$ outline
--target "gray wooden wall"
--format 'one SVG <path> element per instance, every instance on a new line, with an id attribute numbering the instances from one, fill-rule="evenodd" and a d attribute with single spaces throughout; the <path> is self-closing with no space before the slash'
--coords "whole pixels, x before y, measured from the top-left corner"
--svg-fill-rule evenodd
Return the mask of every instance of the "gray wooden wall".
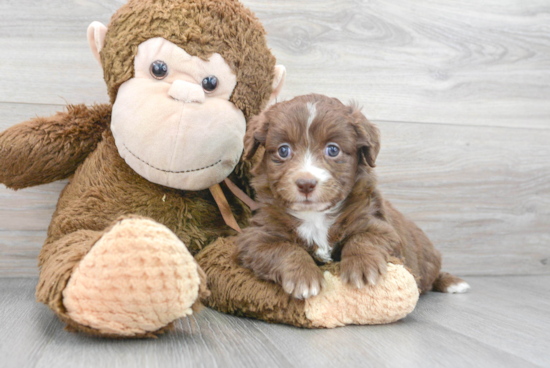
<path id="1" fill-rule="evenodd" d="M 245 4 L 255 11 L 269 32 L 268 41 L 279 62 L 287 67 L 288 75 L 283 98 L 313 92 L 326 94 L 346 101 L 354 99 L 364 106 L 364 113 L 381 128 L 382 148 L 377 169 L 383 191 L 396 206 L 424 229 L 444 255 L 444 265 L 447 270 L 463 275 L 550 274 L 550 2 L 542 0 L 433 0 L 429 1 L 391 0 L 354 1 L 350 0 L 244 0 Z M 124 0 L 1 0 L 0 5 L 0 131 L 36 115 L 47 115 L 63 108 L 66 103 L 108 102 L 100 68 L 89 52 L 86 40 L 86 28 L 94 19 L 107 24 L 111 15 Z M 13 192 L 0 185 L 0 276 L 37 275 L 36 259 L 59 194 L 65 183 L 59 183 Z"/>

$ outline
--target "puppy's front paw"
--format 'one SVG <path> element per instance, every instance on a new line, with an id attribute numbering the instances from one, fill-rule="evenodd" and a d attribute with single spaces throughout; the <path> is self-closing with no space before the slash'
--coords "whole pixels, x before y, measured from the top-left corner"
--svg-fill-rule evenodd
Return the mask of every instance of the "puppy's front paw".
<path id="1" fill-rule="evenodd" d="M 382 254 L 378 255 L 372 256 L 358 256 L 341 258 L 341 279 L 343 283 L 349 284 L 357 288 L 363 288 L 366 284 L 375 285 L 378 281 L 380 276 L 385 275 L 387 270 L 387 263 Z"/>
<path id="2" fill-rule="evenodd" d="M 325 282 L 322 271 L 313 263 L 309 266 L 304 265 L 300 268 L 293 270 L 283 272 L 282 279 L 282 286 L 285 292 L 298 299 L 306 299 L 310 297 L 315 296 L 321 291 L 324 286 Z"/>

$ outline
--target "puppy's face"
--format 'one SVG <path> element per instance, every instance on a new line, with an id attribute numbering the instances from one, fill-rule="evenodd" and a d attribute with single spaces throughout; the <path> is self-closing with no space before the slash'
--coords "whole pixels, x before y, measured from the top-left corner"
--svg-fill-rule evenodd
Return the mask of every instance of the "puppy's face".
<path id="1" fill-rule="evenodd" d="M 257 193 L 265 200 L 273 200 L 285 207 L 295 211 L 321 211 L 328 210 L 347 197 L 355 183 L 357 176 L 368 172 L 367 166 L 372 167 L 379 149 L 379 141 L 377 129 L 353 106 L 345 106 L 338 100 L 318 95 L 299 96 L 292 100 L 274 105 L 265 112 L 251 121 L 245 139 L 245 156 L 250 159 L 260 144 L 265 146 L 264 158 L 255 169 L 256 177 L 254 183 Z"/>

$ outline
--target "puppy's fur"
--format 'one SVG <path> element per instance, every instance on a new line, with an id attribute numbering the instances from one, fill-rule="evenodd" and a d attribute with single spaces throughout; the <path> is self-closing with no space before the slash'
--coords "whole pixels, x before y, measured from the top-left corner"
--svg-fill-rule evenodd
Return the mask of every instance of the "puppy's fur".
<path id="1" fill-rule="evenodd" d="M 381 275 L 385 274 L 389 256 L 399 257 L 413 273 L 421 291 L 464 292 L 470 287 L 462 279 L 440 272 L 441 256 L 423 232 L 384 200 L 377 187 L 373 169 L 380 147 L 379 132 L 354 105 L 346 106 L 336 99 L 314 94 L 299 97 L 272 106 L 249 123 L 245 139 L 245 158 L 251 160 L 260 146 L 265 146 L 265 153 L 253 170 L 254 178 L 252 184 L 261 207 L 251 220 L 250 225 L 238 239 L 238 260 L 244 266 L 253 270 L 258 277 L 280 283 L 286 292 L 298 298 L 305 298 L 319 294 L 325 279 L 316 263 L 340 261 L 341 279 L 357 288 L 376 283 Z"/>

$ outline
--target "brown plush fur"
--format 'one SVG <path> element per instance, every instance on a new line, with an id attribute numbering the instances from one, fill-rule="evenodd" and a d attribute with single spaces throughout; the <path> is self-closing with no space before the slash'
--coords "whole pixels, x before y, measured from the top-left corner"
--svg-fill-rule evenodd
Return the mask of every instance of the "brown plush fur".
<path id="1" fill-rule="evenodd" d="M 108 228 L 119 217 L 133 214 L 152 219 L 168 227 L 186 244 L 192 254 L 196 254 L 202 248 L 220 236 L 226 236 L 234 233 L 224 222 L 221 215 L 215 216 L 219 211 L 209 191 L 184 191 L 161 186 L 147 181 L 132 170 L 119 155 L 111 133 L 107 130 L 97 148 L 78 169 L 61 195 L 48 232 L 48 237 L 43 252 L 47 249 L 49 243 L 54 242 L 73 232 L 81 230 L 101 231 Z M 250 212 L 246 206 L 232 195 L 225 187 L 224 192 L 241 227 L 245 225 Z"/>
<path id="2" fill-rule="evenodd" d="M 291 210 L 324 211 L 332 209 L 333 224 L 329 228 L 327 238 L 332 250 L 332 259 L 341 261 L 341 280 L 359 288 L 367 284 L 375 284 L 386 271 L 386 264 L 391 256 L 400 258 L 416 277 L 418 286 L 422 292 L 431 290 L 439 275 L 442 257 L 422 231 L 384 200 L 376 185 L 376 177 L 372 170 L 380 147 L 379 131 L 353 106 L 346 106 L 337 100 L 319 95 L 306 95 L 275 105 L 251 121 L 245 138 L 247 155 L 251 157 L 260 143 L 266 147 L 262 162 L 254 169 L 255 177 L 253 183 L 261 209 L 251 220 L 251 224 L 237 240 L 239 250 L 238 257 L 241 264 L 253 270 L 258 277 L 280 283 L 286 291 L 299 298 L 323 284 L 323 275 L 313 258 L 317 249 L 316 244 L 309 244 L 299 233 L 298 228 L 302 222 Z M 312 173 L 302 171 L 308 156 L 318 169 L 330 174 L 322 183 L 312 179 L 315 186 L 312 191 L 305 194 L 299 186 L 300 179 Z M 340 149 L 339 156 L 332 158 L 326 152 L 326 146 L 336 143 Z M 284 159 L 278 152 L 278 148 L 288 143 L 293 153 Z"/>
<path id="3" fill-rule="evenodd" d="M 267 102 L 272 91 L 270 83 L 274 76 L 275 59 L 267 47 L 264 28 L 252 12 L 236 0 L 131 0 L 114 14 L 109 25 L 105 40 L 105 45 L 100 54 L 111 101 L 114 103 L 120 85 L 134 76 L 133 64 L 138 45 L 151 38 L 161 37 L 183 48 L 189 54 L 206 60 L 214 53 L 219 53 L 233 69 L 237 76 L 237 84 L 230 100 L 241 110 L 247 118 L 258 114 Z"/>
<path id="4" fill-rule="evenodd" d="M 231 235 L 236 232 L 226 226 L 212 197 L 208 190 L 194 192 L 172 189 L 149 182 L 134 172 L 119 155 L 111 133 L 107 130 L 97 148 L 78 169 L 62 193 L 48 231 L 48 236 L 39 256 L 39 264 L 41 268 L 40 280 L 37 289 L 37 300 L 49 305 L 61 318 L 66 317 L 61 294 L 73 270 L 101 236 L 120 219 L 134 215 L 152 219 L 166 226 L 179 237 L 193 254 L 197 254 L 199 250 L 219 237 Z M 224 192 L 235 216 L 241 227 L 244 227 L 251 211 L 228 190 L 224 188 Z"/>
<path id="5" fill-rule="evenodd" d="M 0 182 L 13 189 L 18 189 L 47 183 L 66 178 L 73 173 L 76 169 L 96 147 L 101 138 L 103 131 L 109 127 L 111 116 L 111 105 L 102 104 L 89 107 L 82 105 L 67 105 L 67 111 L 58 113 L 53 116 L 46 118 L 39 117 L 13 127 L 0 135 L 0 156 L 2 160 L 0 167 Z"/>
<path id="6" fill-rule="evenodd" d="M 192 192 L 173 189 L 149 182 L 134 172 L 119 155 L 109 128 L 112 105 L 89 106 L 68 106 L 67 111 L 48 118 L 37 118 L 15 126 L 0 134 L 0 182 L 15 189 L 42 184 L 71 176 L 68 184 L 62 192 L 48 231 L 48 235 L 39 257 L 41 272 L 36 296 L 38 300 L 50 306 L 55 313 L 73 329 L 96 335 L 100 332 L 70 320 L 63 305 L 62 293 L 74 269 L 102 235 L 121 219 L 133 216 L 149 218 L 169 228 L 185 243 L 193 255 L 217 238 L 236 234 L 225 223 L 209 190 Z M 138 44 L 154 37 L 162 37 L 182 47 L 190 54 L 205 58 L 217 51 L 232 67 L 237 76 L 237 85 L 230 99 L 242 111 L 247 119 L 260 111 L 267 103 L 272 91 L 275 59 L 267 47 L 263 28 L 252 12 L 234 0 L 131 0 L 113 16 L 101 56 L 111 101 L 115 101 L 118 87 L 134 75 L 133 64 Z M 245 227 L 251 211 L 227 189 L 222 189 L 240 226 Z M 250 196 L 253 192 L 248 182 L 250 163 L 240 162 L 229 178 Z M 201 282 L 200 298 L 208 295 L 204 272 L 199 269 Z M 145 335 L 152 336 L 162 332 L 165 328 Z"/>
<path id="7" fill-rule="evenodd" d="M 239 316 L 259 319 L 274 323 L 283 323 L 306 328 L 335 327 L 353 323 L 366 324 L 376 324 L 392 322 L 411 312 L 418 298 L 418 293 L 411 275 L 404 271 L 411 280 L 409 284 L 403 283 L 394 273 L 385 279 L 384 286 L 368 287 L 360 291 L 332 285 L 333 289 L 319 298 L 311 298 L 304 301 L 291 296 L 269 281 L 259 280 L 250 269 L 244 268 L 237 263 L 234 256 L 236 250 L 235 237 L 219 239 L 199 253 L 196 259 L 199 264 L 207 273 L 208 287 L 212 292 L 212 296 L 202 301 L 208 306 L 222 312 Z M 333 324 L 327 323 L 329 318 L 321 313 L 320 321 L 313 317 L 320 312 L 318 309 L 320 305 L 328 308 L 328 315 L 339 315 L 339 321 Z M 327 272 L 335 276 L 340 275 L 340 263 L 329 263 L 319 267 L 322 272 Z M 350 312 L 355 309 L 359 310 L 359 315 L 366 319 L 355 319 Z M 402 262 L 392 256 L 388 261 L 399 266 Z M 400 317 L 394 318 L 388 316 L 403 308 Z M 354 294 L 351 298 L 348 293 Z"/>

